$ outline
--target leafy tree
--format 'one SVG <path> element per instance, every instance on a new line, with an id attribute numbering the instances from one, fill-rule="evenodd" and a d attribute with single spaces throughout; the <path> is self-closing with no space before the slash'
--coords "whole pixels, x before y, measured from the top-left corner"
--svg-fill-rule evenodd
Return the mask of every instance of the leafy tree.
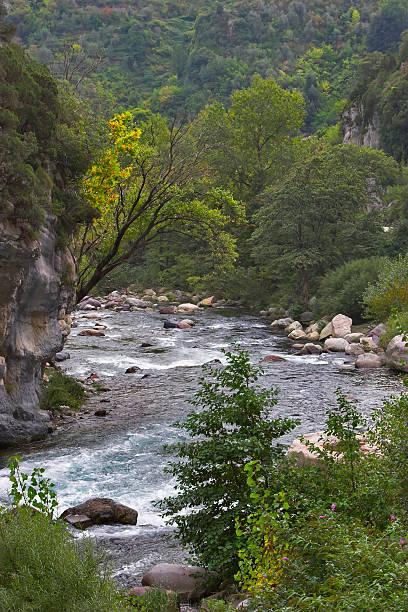
<path id="1" fill-rule="evenodd" d="M 256 218 L 257 226 L 252 238 L 255 258 L 268 270 L 287 280 L 296 275 L 297 293 L 307 305 L 311 282 L 332 267 L 338 266 L 352 257 L 371 254 L 375 246 L 376 223 L 374 213 L 366 214 L 367 209 L 373 208 L 384 193 L 386 186 L 395 180 L 397 173 L 396 163 L 382 152 L 352 145 L 337 145 L 315 153 L 305 160 L 298 163 L 277 186 L 265 191 L 261 198 L 263 205 Z M 377 224 L 377 234 L 381 231 Z"/>
<path id="2" fill-rule="evenodd" d="M 242 211 L 227 191 L 209 187 L 206 178 L 203 157 L 206 145 L 202 141 L 191 138 L 192 126 L 177 127 L 174 123 L 169 129 L 164 119 L 156 115 L 151 115 L 136 128 L 132 114 L 126 112 L 116 116 L 109 122 L 111 144 L 92 168 L 84 184 L 84 190 L 87 198 L 99 215 L 96 221 L 84 225 L 76 240 L 74 247 L 78 270 L 78 287 L 77 296 L 79 300 L 85 295 L 107 274 L 133 256 L 142 254 L 147 245 L 170 232 L 193 234 L 198 226 L 201 233 L 214 248 L 215 264 L 224 266 L 230 263 L 235 255 L 234 242 L 225 229 L 228 223 L 240 218 Z"/>
<path id="3" fill-rule="evenodd" d="M 285 418 L 271 418 L 268 411 L 277 403 L 277 390 L 260 389 L 256 383 L 261 373 L 260 369 L 251 366 L 248 354 L 244 350 L 236 353 L 226 352 L 227 364 L 225 368 L 219 369 L 203 366 L 204 371 L 209 377 L 200 379 L 200 388 L 191 402 L 199 410 L 190 413 L 184 423 L 175 423 L 177 427 L 186 432 L 188 439 L 169 447 L 169 451 L 178 458 L 167 467 L 167 472 L 177 479 L 178 494 L 174 497 L 168 497 L 158 504 L 169 523 L 177 526 L 176 534 L 182 543 L 190 548 L 199 562 L 211 569 L 222 569 L 224 576 L 231 576 L 237 567 L 238 540 L 235 531 L 235 521 L 246 517 L 250 507 L 250 498 L 246 483 L 247 477 L 245 466 L 249 461 L 259 461 L 262 468 L 272 465 L 282 452 L 282 446 L 275 441 L 294 428 L 296 421 Z"/>
<path id="4" fill-rule="evenodd" d="M 328 272 L 321 280 L 317 295 L 318 299 L 317 308 L 319 316 L 329 315 L 333 316 L 341 312 L 351 317 L 355 323 L 360 322 L 363 318 L 363 294 L 369 284 L 375 283 L 378 278 L 378 275 L 384 262 L 384 258 L 378 257 L 371 257 L 364 259 L 357 259 L 350 261 L 335 269 Z"/>
<path id="5" fill-rule="evenodd" d="M 386 0 L 382 5 L 378 14 L 373 17 L 367 37 L 367 45 L 369 51 L 386 51 L 389 49 L 396 49 L 399 42 L 401 33 L 408 28 L 408 8 L 405 0 Z"/>
<path id="6" fill-rule="evenodd" d="M 199 117 L 198 124 L 204 131 L 207 142 L 212 144 L 207 156 L 219 183 L 231 189 L 236 197 L 249 201 L 284 172 L 294 155 L 295 144 L 294 137 L 302 125 L 305 112 L 303 99 L 300 93 L 283 89 L 271 79 L 264 80 L 257 74 L 253 80 L 251 87 L 233 93 L 228 111 L 219 103 L 207 106 Z"/>
<path id="7" fill-rule="evenodd" d="M 408 255 L 401 255 L 394 260 L 386 260 L 383 265 L 380 271 L 377 283 L 370 285 L 364 294 L 363 298 L 366 305 L 366 312 L 369 317 L 379 321 L 385 321 L 391 315 L 393 311 L 404 312 L 408 312 Z"/>

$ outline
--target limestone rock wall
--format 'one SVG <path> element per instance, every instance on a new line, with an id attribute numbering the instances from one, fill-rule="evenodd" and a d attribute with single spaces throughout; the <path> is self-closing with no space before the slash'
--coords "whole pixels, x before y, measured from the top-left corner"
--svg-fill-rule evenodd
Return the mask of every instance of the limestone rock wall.
<path id="1" fill-rule="evenodd" d="M 342 117 L 343 132 L 344 134 L 343 143 L 353 143 L 360 146 L 365 146 L 377 149 L 381 148 L 380 129 L 380 121 L 378 113 L 374 113 L 373 117 L 367 126 L 363 127 L 361 119 L 363 115 L 363 109 L 359 109 L 356 105 L 344 111 Z"/>
<path id="2" fill-rule="evenodd" d="M 39 393 L 43 364 L 63 347 L 64 339 L 70 331 L 70 312 L 74 304 L 75 272 L 72 259 L 67 249 L 57 247 L 56 228 L 56 218 L 49 214 L 43 223 L 38 239 L 28 242 L 17 228 L 0 224 L 0 448 L 43 437 L 48 433 L 50 425 L 48 414 L 39 409 Z"/>

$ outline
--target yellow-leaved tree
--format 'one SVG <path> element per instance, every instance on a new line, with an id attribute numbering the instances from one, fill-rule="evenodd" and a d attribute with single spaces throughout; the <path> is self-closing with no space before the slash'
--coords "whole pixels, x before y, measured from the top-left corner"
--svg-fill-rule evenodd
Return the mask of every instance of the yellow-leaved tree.
<path id="1" fill-rule="evenodd" d="M 189 124 L 168 126 L 162 116 L 146 113 L 137 128 L 132 112 L 126 112 L 116 115 L 109 123 L 110 131 L 110 144 L 91 168 L 83 186 L 85 196 L 95 210 L 95 220 L 83 225 L 73 244 L 73 253 L 76 261 L 78 278 L 77 299 L 83 299 L 104 276 L 131 257 L 141 255 L 148 244 L 171 231 L 207 239 L 209 252 L 213 255 L 215 268 L 229 266 L 236 255 L 235 242 L 228 231 L 232 224 L 243 218 L 243 207 L 236 202 L 228 190 L 212 187 L 208 177 L 208 167 L 204 160 L 208 145 Z"/>

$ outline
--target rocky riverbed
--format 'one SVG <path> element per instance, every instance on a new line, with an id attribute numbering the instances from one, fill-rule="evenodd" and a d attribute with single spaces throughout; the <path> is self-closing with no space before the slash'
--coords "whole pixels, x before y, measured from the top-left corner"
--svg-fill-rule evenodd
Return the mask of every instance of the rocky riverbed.
<path id="1" fill-rule="evenodd" d="M 286 442 L 303 432 L 312 432 L 323 428 L 326 407 L 335 403 L 334 390 L 339 387 L 355 400 L 362 412 L 367 415 L 387 396 L 402 388 L 398 376 L 387 369 L 363 370 L 343 369 L 352 358 L 344 353 L 313 355 L 300 355 L 287 335 L 270 327 L 270 321 L 223 307 L 197 311 L 189 315 L 195 322 L 195 327 L 163 329 L 168 316 L 155 311 L 97 311 L 102 318 L 94 320 L 105 326 L 103 337 L 79 335 L 91 322 L 84 311 L 74 313 L 75 326 L 65 347 L 71 358 L 60 363 L 66 371 L 84 380 L 93 375 L 92 393 L 78 415 L 61 418 L 57 429 L 49 439 L 18 449 L 23 458 L 22 469 L 28 471 L 41 464 L 56 485 L 61 511 L 93 497 L 110 497 L 137 510 L 139 517 L 137 526 L 95 526 L 86 531 L 108 547 L 113 565 L 113 573 L 119 585 L 128 587 L 137 586 L 143 573 L 158 562 L 181 562 L 187 555 L 168 536 L 170 531 L 151 502 L 174 492 L 174 484 L 163 471 L 168 459 L 162 444 L 178 440 L 180 433 L 170 425 L 189 411 L 188 400 L 197 388 L 202 364 L 216 359 L 225 361 L 221 348 L 231 348 L 233 341 L 248 350 L 254 363 L 261 363 L 264 369 L 262 385 L 280 387 L 280 400 L 273 414 L 301 418 L 301 424 Z M 3 502 L 6 498 L 7 469 L 0 471 L 0 490 Z M 175 314 L 169 318 L 176 322 L 186 315 Z M 126 374 L 126 370 L 133 367 L 135 372 Z M 272 354 L 274 358 L 262 361 Z"/>

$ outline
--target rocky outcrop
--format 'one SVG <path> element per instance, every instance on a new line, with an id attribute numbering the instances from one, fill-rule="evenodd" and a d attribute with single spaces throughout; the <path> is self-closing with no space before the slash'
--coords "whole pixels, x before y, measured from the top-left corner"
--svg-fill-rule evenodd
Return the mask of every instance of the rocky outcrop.
<path id="1" fill-rule="evenodd" d="M 70 315 L 74 302 L 74 265 L 68 250 L 57 246 L 55 216 L 47 215 L 36 239 L 28 240 L 19 229 L 6 225 L 0 225 L 0 442 L 0 448 L 43 437 L 50 430 L 49 415 L 39 409 L 39 396 L 43 364 L 62 349 L 64 339 L 70 331 Z"/>
<path id="2" fill-rule="evenodd" d="M 381 149 L 380 128 L 380 119 L 378 113 L 374 113 L 373 117 L 364 126 L 364 122 L 362 119 L 364 115 L 363 109 L 359 108 L 355 105 L 344 111 L 342 115 L 343 137 L 343 143 L 353 143 L 360 146 L 365 146 L 376 149 Z"/>

